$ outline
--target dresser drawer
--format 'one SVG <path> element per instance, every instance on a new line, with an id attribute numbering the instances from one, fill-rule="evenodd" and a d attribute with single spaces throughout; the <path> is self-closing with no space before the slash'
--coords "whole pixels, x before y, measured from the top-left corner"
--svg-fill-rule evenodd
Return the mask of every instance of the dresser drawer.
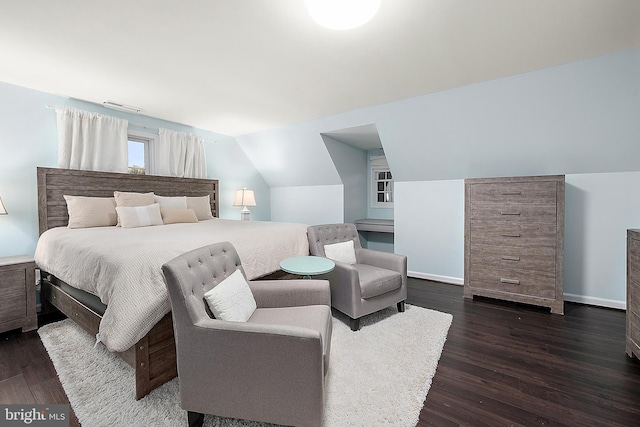
<path id="1" fill-rule="evenodd" d="M 470 226 L 470 240 L 471 244 L 482 244 L 516 246 L 555 247 L 557 243 L 557 225 L 552 223 L 528 224 L 499 223 L 484 221 L 471 221 Z"/>
<path id="2" fill-rule="evenodd" d="M 556 204 L 556 182 L 502 182 L 500 183 L 479 183 L 470 185 L 470 197 L 474 202 L 509 203 Z"/>
<path id="3" fill-rule="evenodd" d="M 557 217 L 556 206 L 552 204 L 547 205 L 529 204 L 513 204 L 505 205 L 476 203 L 472 202 L 470 211 L 471 221 L 494 221 L 497 223 L 512 223 L 516 224 L 525 223 L 557 223 Z"/>
<path id="4" fill-rule="evenodd" d="M 556 252 L 554 247 L 528 247 L 506 246 L 478 245 L 471 245 L 470 253 L 472 265 L 482 265 L 494 268 L 511 269 L 534 271 L 551 276 L 555 275 L 556 263 Z"/>
<path id="5" fill-rule="evenodd" d="M 507 269 L 497 268 L 492 266 L 471 264 L 469 270 L 469 279 L 468 283 L 471 288 L 476 288 L 513 294 L 527 295 L 542 298 L 554 299 L 556 296 L 555 286 L 556 284 L 554 271 L 536 272 L 526 271 L 518 269 Z"/>

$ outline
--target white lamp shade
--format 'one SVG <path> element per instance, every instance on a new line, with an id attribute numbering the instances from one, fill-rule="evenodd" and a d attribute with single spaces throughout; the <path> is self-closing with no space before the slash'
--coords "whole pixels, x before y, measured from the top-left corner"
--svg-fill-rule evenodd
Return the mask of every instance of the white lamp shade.
<path id="1" fill-rule="evenodd" d="M 232 206 L 256 206 L 255 196 L 253 190 L 245 189 L 237 189 L 235 199 Z"/>
<path id="2" fill-rule="evenodd" d="M 6 209 L 3 203 L 1 197 L 0 200 L 0 215 L 6 215 L 7 213 Z"/>

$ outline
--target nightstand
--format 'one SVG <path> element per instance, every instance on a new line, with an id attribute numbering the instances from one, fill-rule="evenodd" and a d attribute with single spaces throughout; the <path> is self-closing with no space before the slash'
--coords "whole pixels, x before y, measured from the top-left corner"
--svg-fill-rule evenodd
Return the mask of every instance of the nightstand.
<path id="1" fill-rule="evenodd" d="M 35 269 L 35 261 L 29 256 L 13 256 L 11 257 L 0 257 L 0 332 L 21 328 L 23 332 L 37 329 L 36 298 Z"/>

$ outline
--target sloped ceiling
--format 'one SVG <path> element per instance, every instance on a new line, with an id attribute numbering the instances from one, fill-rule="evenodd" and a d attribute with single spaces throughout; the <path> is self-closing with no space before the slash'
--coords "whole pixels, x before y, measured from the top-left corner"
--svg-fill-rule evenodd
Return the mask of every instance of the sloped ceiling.
<path id="1" fill-rule="evenodd" d="M 349 31 L 330 31 L 311 22 L 302 0 L 119 0 L 101 1 L 71 0 L 0 1 L 0 81 L 98 103 L 109 100 L 142 108 L 144 114 L 230 135 L 240 135 L 571 62 L 640 46 L 640 0 L 383 0 L 378 14 L 365 26 Z"/>

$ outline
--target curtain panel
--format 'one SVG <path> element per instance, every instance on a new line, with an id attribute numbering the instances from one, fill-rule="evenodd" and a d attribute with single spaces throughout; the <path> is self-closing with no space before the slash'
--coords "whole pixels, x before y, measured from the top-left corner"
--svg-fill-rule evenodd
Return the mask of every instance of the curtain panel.
<path id="1" fill-rule="evenodd" d="M 127 131 L 128 121 L 113 117 L 66 107 L 56 107 L 58 135 L 58 168 L 128 173 L 128 152 Z"/>
<path id="2" fill-rule="evenodd" d="M 196 135 L 159 128 L 159 139 L 149 147 L 150 153 L 150 174 L 155 175 L 195 178 L 206 178 L 206 163 L 204 149 L 204 139 Z"/>

